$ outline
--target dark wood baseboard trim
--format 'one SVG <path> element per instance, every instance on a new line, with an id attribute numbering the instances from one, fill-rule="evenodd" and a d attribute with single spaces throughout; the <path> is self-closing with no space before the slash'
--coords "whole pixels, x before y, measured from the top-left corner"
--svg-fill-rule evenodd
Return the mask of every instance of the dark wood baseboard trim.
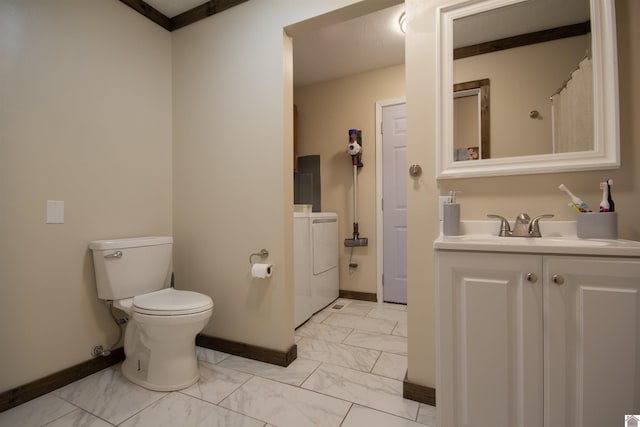
<path id="1" fill-rule="evenodd" d="M 345 298 L 364 301 L 377 302 L 377 296 L 375 293 L 371 293 L 354 291 L 344 290 L 339 290 L 339 298 Z"/>
<path id="2" fill-rule="evenodd" d="M 89 360 L 31 382 L 0 393 L 0 413 L 74 382 L 115 364 L 122 362 L 125 358 L 124 349 L 120 348 L 112 351 L 110 355 Z M 200 346 L 280 366 L 289 366 L 297 357 L 297 345 L 293 345 L 287 352 L 282 352 L 265 348 L 203 335 L 199 335 L 196 340 L 196 344 Z"/>
<path id="3" fill-rule="evenodd" d="M 434 388 L 420 385 L 409 382 L 405 376 L 403 383 L 403 397 L 408 399 L 433 406 L 436 406 L 436 391 Z"/>
<path id="4" fill-rule="evenodd" d="M 125 356 L 123 348 L 119 348 L 112 351 L 110 355 L 89 360 L 44 377 L 13 389 L 0 393 L 0 412 L 4 411 L 62 387 L 124 360 Z"/>
<path id="5" fill-rule="evenodd" d="M 284 352 L 266 348 L 205 335 L 198 335 L 196 339 L 196 345 L 202 347 L 219 351 L 247 358 L 285 367 L 292 363 L 297 357 L 297 345 L 295 344 L 290 347 L 288 351 Z"/>

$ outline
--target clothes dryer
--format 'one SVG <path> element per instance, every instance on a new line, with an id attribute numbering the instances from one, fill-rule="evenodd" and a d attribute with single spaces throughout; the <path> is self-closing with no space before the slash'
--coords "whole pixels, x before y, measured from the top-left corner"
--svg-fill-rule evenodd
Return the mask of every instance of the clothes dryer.
<path id="1" fill-rule="evenodd" d="M 338 214 L 330 212 L 313 212 L 309 214 L 311 247 L 310 280 L 311 297 L 312 309 L 314 313 L 320 310 L 339 297 L 339 272 L 338 268 L 339 252 L 339 239 Z"/>

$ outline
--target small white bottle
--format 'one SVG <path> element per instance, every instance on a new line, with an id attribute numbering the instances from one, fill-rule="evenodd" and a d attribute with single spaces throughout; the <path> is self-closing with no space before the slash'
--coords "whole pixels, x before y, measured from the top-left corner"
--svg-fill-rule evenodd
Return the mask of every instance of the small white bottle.
<path id="1" fill-rule="evenodd" d="M 443 235 L 448 236 L 455 236 L 460 235 L 460 205 L 456 203 L 455 196 L 456 191 L 451 191 L 448 201 L 443 205 Z"/>

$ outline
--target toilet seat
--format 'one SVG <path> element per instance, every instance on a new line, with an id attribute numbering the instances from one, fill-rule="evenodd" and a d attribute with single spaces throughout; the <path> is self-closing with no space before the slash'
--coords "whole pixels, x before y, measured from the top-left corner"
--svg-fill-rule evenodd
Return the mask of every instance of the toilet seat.
<path id="1" fill-rule="evenodd" d="M 213 303 L 210 297 L 196 292 L 179 290 L 172 288 L 166 288 L 161 290 L 133 297 L 133 311 L 140 314 L 163 316 L 173 316 L 193 314 L 203 312 L 212 309 Z"/>

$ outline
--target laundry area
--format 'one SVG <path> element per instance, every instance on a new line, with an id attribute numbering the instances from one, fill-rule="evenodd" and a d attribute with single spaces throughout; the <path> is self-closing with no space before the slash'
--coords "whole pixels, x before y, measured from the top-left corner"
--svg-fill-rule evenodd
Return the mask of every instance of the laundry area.
<path id="1" fill-rule="evenodd" d="M 297 171 L 294 176 L 294 320 L 296 328 L 339 297 L 340 287 L 339 254 L 341 249 L 339 220 L 336 212 L 321 212 L 320 156 L 312 155 L 297 158 Z M 353 222 L 352 237 L 344 239 L 344 246 L 349 252 L 349 272 L 353 273 L 359 266 L 352 258 L 354 247 L 367 247 L 369 238 L 360 237 L 357 212 L 357 183 L 359 169 L 363 167 L 362 156 L 362 131 L 358 129 L 349 129 L 345 158 L 351 157 L 352 175 L 352 194 Z"/>

